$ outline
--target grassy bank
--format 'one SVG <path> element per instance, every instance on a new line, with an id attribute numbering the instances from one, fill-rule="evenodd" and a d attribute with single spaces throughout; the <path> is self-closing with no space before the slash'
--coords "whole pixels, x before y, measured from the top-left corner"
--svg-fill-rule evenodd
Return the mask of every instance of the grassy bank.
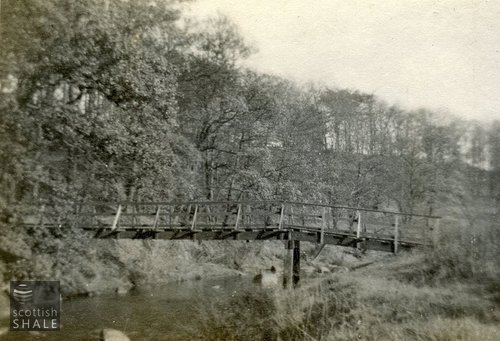
<path id="1" fill-rule="evenodd" d="M 492 253 L 467 257 L 467 248 L 455 240 L 438 249 L 421 250 L 392 257 L 385 257 L 371 265 L 344 273 L 323 274 L 317 278 L 304 281 L 301 288 L 292 291 L 276 290 L 260 290 L 241 293 L 230 298 L 206 299 L 197 316 L 199 329 L 186 331 L 184 338 L 210 340 L 424 340 L 448 341 L 457 340 L 498 340 L 500 336 L 500 271 L 493 265 L 498 264 Z"/>

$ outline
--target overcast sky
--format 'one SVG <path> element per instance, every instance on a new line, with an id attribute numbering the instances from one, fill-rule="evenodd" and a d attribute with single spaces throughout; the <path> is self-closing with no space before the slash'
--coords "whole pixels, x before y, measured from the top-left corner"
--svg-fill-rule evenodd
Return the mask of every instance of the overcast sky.
<path id="1" fill-rule="evenodd" d="M 396 103 L 408 109 L 426 107 L 437 110 L 447 110 L 462 117 L 484 120 L 500 119 L 500 0 L 489 1 L 483 0 L 301 0 L 200 0 L 192 6 L 192 13 L 198 15 L 225 14 L 239 26 L 244 37 L 258 48 L 258 52 L 248 59 L 246 64 L 261 71 L 279 75 L 300 81 L 313 81 L 326 85 L 356 89 L 376 95 L 392 104 Z"/>

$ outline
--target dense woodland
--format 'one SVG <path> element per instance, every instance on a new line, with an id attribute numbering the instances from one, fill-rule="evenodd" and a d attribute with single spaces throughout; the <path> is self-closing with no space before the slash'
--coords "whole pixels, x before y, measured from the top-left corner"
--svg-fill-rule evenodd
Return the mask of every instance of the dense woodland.
<path id="1" fill-rule="evenodd" d="M 444 206 L 454 205 L 466 215 L 472 202 L 490 202 L 495 215 L 500 207 L 500 120 L 489 124 L 463 120 L 425 109 L 409 111 L 381 100 L 372 94 L 338 87 L 297 84 L 286 79 L 247 69 L 242 61 L 255 51 L 227 18 L 221 16 L 201 21 L 185 18 L 183 1 L 47 0 L 2 0 L 0 35 L 0 247 L 6 260 L 10 254 L 18 265 L 2 265 L 8 277 L 35 277 L 51 268 L 53 262 L 48 259 L 46 269 L 30 270 L 26 262 L 18 264 L 23 253 L 11 245 L 27 245 L 36 254 L 56 256 L 62 249 L 59 241 L 49 241 L 50 231 L 28 233 L 17 226 L 27 208 L 43 204 L 56 207 L 61 211 L 70 210 L 74 201 L 99 200 L 113 201 L 182 200 L 186 199 L 217 200 L 274 199 L 342 204 L 358 207 L 385 208 L 411 213 L 441 214 Z M 83 246 L 76 245 L 72 251 L 78 255 Z"/>

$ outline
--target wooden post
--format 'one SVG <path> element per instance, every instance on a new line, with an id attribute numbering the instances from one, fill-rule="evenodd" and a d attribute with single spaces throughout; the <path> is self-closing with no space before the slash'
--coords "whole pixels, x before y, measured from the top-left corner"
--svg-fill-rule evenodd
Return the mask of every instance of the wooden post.
<path id="1" fill-rule="evenodd" d="M 294 242 L 293 240 L 293 260 L 292 269 L 293 273 L 292 277 L 293 287 L 295 288 L 299 286 L 300 278 L 300 242 L 299 240 L 295 240 Z"/>
<path id="2" fill-rule="evenodd" d="M 283 277 L 283 285 L 284 289 L 291 289 L 292 285 L 293 271 L 293 242 L 292 240 L 289 240 L 285 241 L 285 254 L 284 258 Z"/>
<path id="3" fill-rule="evenodd" d="M 356 238 L 360 238 L 361 230 L 361 213 L 358 209 L 357 214 L 358 218 L 357 227 Z"/>
<path id="4" fill-rule="evenodd" d="M 185 217 L 185 225 L 188 225 L 189 221 L 189 218 L 191 210 L 191 205 L 188 205 L 188 206 L 184 219 Z M 182 207 L 181 205 L 181 210 L 183 206 L 184 208 L 184 204 Z"/>
<path id="5" fill-rule="evenodd" d="M 239 226 L 239 222 L 241 214 L 241 204 L 238 204 L 238 208 L 236 220 L 234 228 L 236 230 L 238 230 Z"/>
<path id="6" fill-rule="evenodd" d="M 195 205 L 195 209 L 192 222 L 191 226 L 191 230 L 194 230 L 196 222 L 197 215 L 198 209 L 198 205 Z"/>
<path id="7" fill-rule="evenodd" d="M 327 219 L 326 212 L 327 212 L 325 207 L 323 207 L 322 220 L 321 230 L 320 235 L 319 242 L 320 244 L 324 244 L 324 231 L 326 227 L 327 223 Z"/>
<path id="8" fill-rule="evenodd" d="M 114 218 L 111 228 L 112 231 L 116 230 L 116 229 L 118 226 L 118 224 L 122 209 L 122 205 L 119 205 L 117 209 L 117 211 Z"/>
<path id="9" fill-rule="evenodd" d="M 337 216 L 336 218 L 334 208 L 329 208 L 330 213 L 332 218 L 332 229 L 334 230 L 338 230 L 337 225 Z"/>
<path id="10" fill-rule="evenodd" d="M 173 217 L 174 207 L 175 206 L 171 205 L 169 207 L 169 226 L 171 230 L 173 227 Z"/>
<path id="11" fill-rule="evenodd" d="M 358 219 L 357 226 L 356 235 L 356 239 L 359 240 L 361 235 L 361 230 L 362 218 L 361 213 L 358 209 L 357 214 L 357 221 Z M 360 242 L 356 242 L 356 248 L 359 249 L 361 248 L 361 244 Z"/>
<path id="12" fill-rule="evenodd" d="M 96 207 L 95 205 L 92 205 L 92 210 L 91 208 L 92 213 L 91 220 L 91 227 L 95 228 L 98 227 L 99 227 L 97 223 L 98 221 L 96 217 L 97 212 Z"/>
<path id="13" fill-rule="evenodd" d="M 132 209 L 132 225 L 134 229 L 136 228 L 137 220 L 136 218 L 137 208 L 136 204 L 133 204 Z"/>
<path id="14" fill-rule="evenodd" d="M 45 206 L 45 205 L 44 203 L 41 207 L 40 212 L 39 223 L 39 227 L 43 227 L 44 223 Z"/>
<path id="15" fill-rule="evenodd" d="M 285 210 L 284 204 L 281 205 L 280 217 L 278 229 L 281 230 L 283 229 L 284 210 Z"/>
<path id="16" fill-rule="evenodd" d="M 153 228 L 151 229 L 155 230 L 157 229 L 158 221 L 159 223 L 160 211 L 160 206 L 158 206 L 156 211 L 155 218 L 153 224 Z"/>
<path id="17" fill-rule="evenodd" d="M 212 211 L 209 204 L 208 206 L 207 204 L 206 208 L 207 218 L 207 224 L 211 225 L 211 224 L 215 222 L 212 218 Z"/>
<path id="18" fill-rule="evenodd" d="M 250 204 L 248 206 L 248 224 L 249 228 L 251 228 L 253 223 L 252 214 L 252 208 Z"/>
<path id="19" fill-rule="evenodd" d="M 81 206 L 79 204 L 75 204 L 74 215 L 75 213 L 74 218 L 72 223 L 71 226 L 73 228 L 77 227 L 79 224 L 79 215 L 81 210 Z"/>
<path id="20" fill-rule="evenodd" d="M 395 219 L 394 236 L 394 254 L 397 254 L 398 250 L 398 242 L 399 224 L 399 216 L 397 215 L 395 215 Z"/>

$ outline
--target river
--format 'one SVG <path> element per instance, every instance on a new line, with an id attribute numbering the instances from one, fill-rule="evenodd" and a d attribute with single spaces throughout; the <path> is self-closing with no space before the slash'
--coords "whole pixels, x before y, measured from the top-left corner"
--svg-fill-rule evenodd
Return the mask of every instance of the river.
<path id="1" fill-rule="evenodd" d="M 201 298 L 216 299 L 224 295 L 236 295 L 253 286 L 251 279 L 247 277 L 238 277 L 213 280 L 192 281 L 154 286 L 142 287 L 125 295 L 109 294 L 90 297 L 80 297 L 62 301 L 61 324 L 60 331 L 45 332 L 41 333 L 11 332 L 0 338 L 0 340 L 79 340 L 84 341 L 99 340 L 99 331 L 104 328 L 111 328 L 119 330 L 128 335 L 131 340 L 166 340 L 179 339 L 183 334 L 185 338 L 189 331 L 193 332 L 197 314 L 200 314 L 199 303 Z"/>

